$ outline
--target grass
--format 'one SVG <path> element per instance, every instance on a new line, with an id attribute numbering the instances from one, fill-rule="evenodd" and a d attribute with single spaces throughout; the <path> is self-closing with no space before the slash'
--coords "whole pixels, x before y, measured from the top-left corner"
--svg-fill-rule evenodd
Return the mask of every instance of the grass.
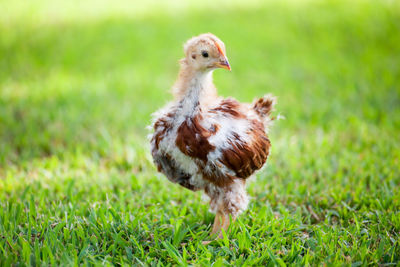
<path id="1" fill-rule="evenodd" d="M 79 2 L 38 0 L 30 2 L 4 1 L 0 4 L 4 12 L 0 18 L 0 265 L 159 265 L 318 265 L 400 265 L 400 142 L 400 7 L 396 1 L 251 1 L 215 4 L 215 1 L 162 3 L 158 6 L 120 1 L 95 1 Z M 215 82 L 221 94 L 247 102 L 270 91 L 279 98 L 278 112 L 287 118 L 275 124 L 270 137 L 273 147 L 267 168 L 252 179 L 247 189 L 252 198 L 249 208 L 234 225 L 228 238 L 205 246 L 200 243 L 207 238 L 213 218 L 200 193 L 193 193 L 170 183 L 155 170 L 149 154 L 145 126 L 149 124 L 150 114 L 170 99 L 168 92 L 177 74 L 177 61 L 182 55 L 182 42 L 200 32 L 212 32 L 225 41 L 233 72 L 215 71 Z"/>

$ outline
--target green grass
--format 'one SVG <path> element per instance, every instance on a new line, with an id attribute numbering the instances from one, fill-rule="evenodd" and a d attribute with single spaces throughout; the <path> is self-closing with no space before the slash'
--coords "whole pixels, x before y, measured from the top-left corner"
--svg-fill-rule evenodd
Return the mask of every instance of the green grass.
<path id="1" fill-rule="evenodd" d="M 42 1 L 1 1 L 0 34 L 0 265 L 79 265 L 83 264 L 140 265 L 288 265 L 399 265 L 400 259 L 400 33 L 400 5 L 395 1 L 249 1 L 217 4 L 213 1 L 182 2 L 141 4 L 128 1 Z M 168 92 L 177 74 L 177 60 L 182 57 L 182 43 L 190 37 L 203 32 L 213 32 L 225 42 L 233 72 L 215 71 L 215 82 L 221 94 L 247 102 L 270 91 L 279 98 L 277 110 L 287 118 L 276 122 L 271 132 L 272 151 L 267 168 L 249 181 L 248 192 L 252 198 L 248 209 L 233 226 L 228 238 L 205 246 L 200 243 L 207 238 L 213 218 L 200 193 L 193 193 L 170 183 L 154 169 L 150 156 L 145 127 L 150 122 L 150 114 L 171 98 Z"/>

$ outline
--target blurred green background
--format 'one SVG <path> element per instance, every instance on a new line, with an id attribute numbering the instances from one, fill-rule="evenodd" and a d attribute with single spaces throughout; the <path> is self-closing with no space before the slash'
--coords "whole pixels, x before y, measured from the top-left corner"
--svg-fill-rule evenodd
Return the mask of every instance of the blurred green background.
<path id="1" fill-rule="evenodd" d="M 398 1 L 293 1 L 122 1 L 0 1 L 0 34 L 0 210 L 0 263 L 102 263 L 172 264 L 217 262 L 222 264 L 313 263 L 388 263 L 399 262 L 400 152 L 400 5 Z M 249 194 L 253 197 L 249 209 L 234 229 L 230 251 L 206 248 L 198 242 L 207 235 L 213 215 L 207 212 L 208 205 L 200 200 L 200 194 L 193 194 L 171 184 L 154 170 L 149 153 L 145 127 L 150 124 L 150 114 L 170 100 L 169 90 L 177 75 L 179 59 L 183 56 L 182 45 L 189 37 L 211 31 L 225 42 L 233 72 L 218 70 L 214 75 L 219 94 L 247 101 L 270 92 L 278 97 L 277 111 L 287 119 L 277 121 L 271 131 L 272 151 L 268 168 L 257 176 L 249 186 Z M 180 242 L 193 242 L 200 247 L 182 248 Z M 242 238 L 242 226 L 251 232 Z M 106 219 L 89 220 L 101 215 Z"/>

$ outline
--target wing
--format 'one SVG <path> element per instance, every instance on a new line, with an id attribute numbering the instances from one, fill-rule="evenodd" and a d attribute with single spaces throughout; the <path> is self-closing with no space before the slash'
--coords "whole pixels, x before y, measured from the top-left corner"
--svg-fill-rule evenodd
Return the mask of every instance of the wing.
<path id="1" fill-rule="evenodd" d="M 245 105 L 243 105 L 234 99 L 229 98 L 222 100 L 219 106 L 209 111 L 216 114 L 221 122 L 220 128 L 224 135 L 219 138 L 215 138 L 216 140 L 211 143 L 216 144 L 219 157 L 216 159 L 230 170 L 233 171 L 235 176 L 241 178 L 247 178 L 264 165 L 268 157 L 270 146 L 270 142 L 266 134 L 263 123 L 257 115 L 251 113 L 252 111 Z"/>
<path id="2" fill-rule="evenodd" d="M 204 178 L 220 186 L 230 184 L 235 177 L 242 178 L 246 178 L 262 167 L 268 157 L 270 142 L 266 135 L 262 122 L 246 114 L 243 110 L 239 102 L 233 99 L 225 99 L 216 107 L 208 111 L 204 114 L 200 113 L 186 119 L 179 127 L 177 133 L 176 144 L 182 153 L 194 159 L 202 172 Z"/>
<path id="3" fill-rule="evenodd" d="M 233 134 L 233 138 L 229 138 L 228 142 L 229 146 L 224 146 L 221 150 L 221 156 L 220 161 L 231 170 L 235 172 L 236 176 L 240 178 L 247 178 L 253 174 L 257 170 L 261 168 L 265 163 L 269 154 L 270 142 L 264 130 L 263 124 L 256 120 L 251 120 L 248 132 L 248 138 L 244 139 L 239 135 L 235 133 Z"/>

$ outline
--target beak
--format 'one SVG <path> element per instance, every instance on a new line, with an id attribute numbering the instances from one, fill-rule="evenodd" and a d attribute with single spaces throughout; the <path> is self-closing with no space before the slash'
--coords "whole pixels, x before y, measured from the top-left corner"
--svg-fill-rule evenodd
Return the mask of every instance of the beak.
<path id="1" fill-rule="evenodd" d="M 215 66 L 219 68 L 227 69 L 227 70 L 231 71 L 231 68 L 229 63 L 226 57 L 224 57 L 224 58 L 219 61 L 220 62 L 215 63 Z"/>

